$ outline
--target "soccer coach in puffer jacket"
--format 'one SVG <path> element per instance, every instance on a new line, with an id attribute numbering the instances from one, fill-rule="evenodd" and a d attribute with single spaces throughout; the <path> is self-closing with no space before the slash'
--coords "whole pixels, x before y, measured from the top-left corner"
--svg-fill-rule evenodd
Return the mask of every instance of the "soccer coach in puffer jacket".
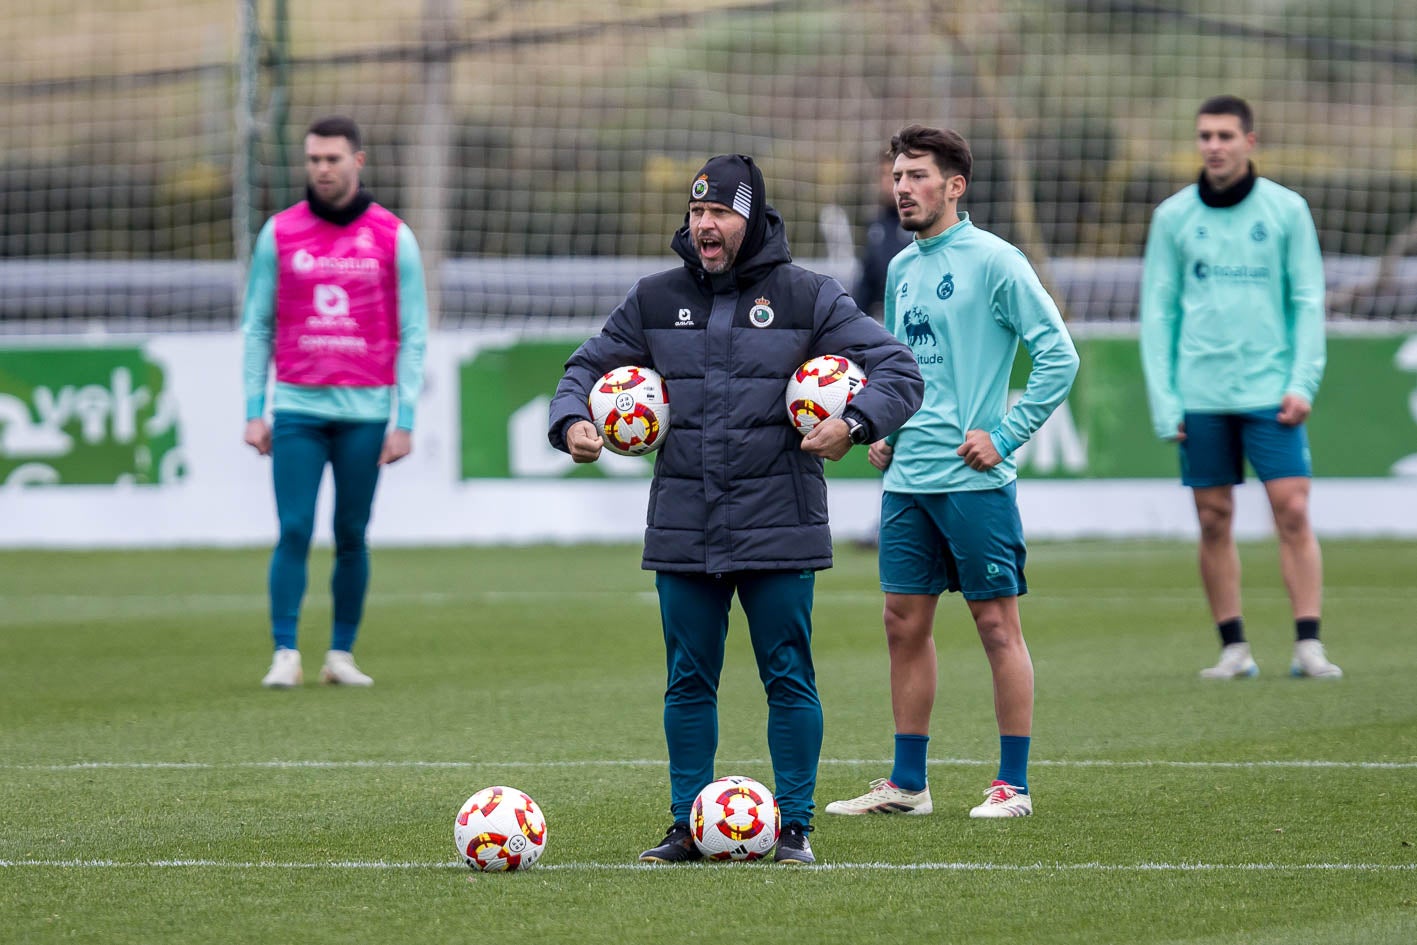
<path id="1" fill-rule="evenodd" d="M 717 729 L 716 699 L 732 597 L 736 591 L 745 615 L 768 704 L 768 739 L 783 827 L 775 858 L 786 863 L 814 862 L 808 839 L 823 725 L 810 648 L 814 572 L 832 565 L 832 549 L 823 459 L 839 460 L 853 445 L 880 440 L 900 427 L 922 403 L 923 383 L 911 350 L 863 312 L 835 280 L 792 264 L 782 217 L 766 202 L 763 175 L 749 156 L 722 155 L 711 158 L 691 183 L 686 221 L 671 241 L 684 266 L 640 279 L 602 327 L 571 356 L 550 407 L 549 441 L 581 463 L 598 460 L 603 442 L 590 418 L 586 397 L 603 372 L 622 365 L 649 366 L 663 375 L 674 419 L 656 460 L 648 507 L 642 568 L 655 571 L 667 654 L 664 724 L 668 745 L 673 823 L 662 843 L 642 854 L 641 861 L 661 863 L 698 859 L 688 826 L 693 798 L 714 776 Z M 805 360 L 830 353 L 860 363 L 869 378 L 842 418 L 821 423 L 804 439 L 789 422 L 784 397 L 788 378 Z"/>

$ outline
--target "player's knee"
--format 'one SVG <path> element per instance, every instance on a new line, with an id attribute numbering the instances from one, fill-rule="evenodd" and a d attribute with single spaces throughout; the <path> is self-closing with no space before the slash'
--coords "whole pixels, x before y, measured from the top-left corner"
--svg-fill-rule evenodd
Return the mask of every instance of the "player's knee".
<path id="1" fill-rule="evenodd" d="M 1233 510 L 1230 505 L 1223 503 L 1204 503 L 1197 506 L 1198 523 L 1203 538 L 1211 540 L 1227 538 L 1231 531 L 1233 515 Z"/>
<path id="2" fill-rule="evenodd" d="M 1282 537 L 1300 537 L 1309 533 L 1309 511 L 1307 497 L 1298 496 L 1286 500 L 1276 505 L 1273 511 L 1277 529 Z"/>
<path id="3" fill-rule="evenodd" d="M 977 632 L 986 652 L 1002 651 L 1022 644 L 1022 633 L 1021 628 L 1009 612 L 1003 608 L 981 608 L 976 610 L 975 621 Z"/>
<path id="4" fill-rule="evenodd" d="M 884 611 L 884 627 L 888 645 L 893 648 L 914 646 L 918 645 L 930 636 L 931 627 L 929 623 L 920 619 L 918 615 L 901 611 L 887 606 Z"/>
<path id="5" fill-rule="evenodd" d="M 289 551 L 304 553 L 308 551 L 313 536 L 313 521 L 305 519 L 295 520 L 285 520 L 280 523 L 279 546 Z"/>
<path id="6" fill-rule="evenodd" d="M 1021 639 L 1021 634 L 1002 620 L 997 621 L 983 620 L 976 623 L 979 638 L 986 652 L 1004 651 L 1017 644 Z"/>
<path id="7" fill-rule="evenodd" d="M 334 534 L 336 553 L 341 556 L 360 555 L 367 552 L 366 531 L 362 528 L 335 528 Z"/>

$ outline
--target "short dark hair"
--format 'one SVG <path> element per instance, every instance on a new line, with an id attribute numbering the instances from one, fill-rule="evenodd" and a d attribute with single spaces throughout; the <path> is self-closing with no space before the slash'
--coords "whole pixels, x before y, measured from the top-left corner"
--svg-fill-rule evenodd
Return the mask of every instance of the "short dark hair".
<path id="1" fill-rule="evenodd" d="M 341 115 L 332 115 L 316 119 L 309 125 L 306 134 L 321 137 L 344 137 L 349 141 L 354 152 L 362 151 L 361 135 L 359 128 L 352 118 Z"/>
<path id="2" fill-rule="evenodd" d="M 1210 97 L 1203 102 L 1197 112 L 1197 116 L 1204 115 L 1233 115 L 1239 119 L 1242 130 L 1245 134 L 1252 133 L 1254 126 L 1253 111 L 1247 102 L 1239 97 L 1227 94 L 1223 94 Z"/>
<path id="3" fill-rule="evenodd" d="M 937 166 L 944 176 L 961 175 L 968 184 L 972 175 L 972 154 L 968 143 L 959 133 L 949 129 L 941 129 L 915 124 L 902 129 L 892 137 L 889 152 L 892 159 L 903 154 L 909 157 L 920 157 L 927 153 L 932 155 Z"/>

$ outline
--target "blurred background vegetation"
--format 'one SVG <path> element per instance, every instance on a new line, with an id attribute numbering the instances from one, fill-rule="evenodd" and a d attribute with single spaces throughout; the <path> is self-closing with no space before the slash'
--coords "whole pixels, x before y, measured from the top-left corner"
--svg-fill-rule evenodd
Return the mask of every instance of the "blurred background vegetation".
<path id="1" fill-rule="evenodd" d="M 100 10 L 78 0 L 32 0 L 0 10 L 0 257 L 232 259 L 267 215 L 300 197 L 302 128 L 318 114 L 345 111 L 364 126 L 369 162 L 366 181 L 380 201 L 406 216 L 436 254 L 448 256 L 661 256 L 681 219 L 690 175 L 712 153 L 742 150 L 758 158 L 799 258 L 836 253 L 822 210 L 839 206 L 857 227 L 875 214 L 875 158 L 894 130 L 909 122 L 950 125 L 970 138 L 978 163 L 966 205 L 977 221 L 1039 256 L 1132 257 L 1140 254 L 1151 209 L 1199 171 L 1191 135 L 1196 104 L 1218 91 L 1243 95 L 1257 108 L 1260 172 L 1304 193 L 1313 207 L 1326 254 L 1406 254 L 1402 236 L 1417 218 L 1417 19 L 1410 0 L 1194 0 L 1148 3 L 1113 0 L 963 0 L 954 4 L 876 0 L 736 3 L 720 0 L 646 2 L 428 0 L 402 5 L 299 0 L 116 0 Z"/>

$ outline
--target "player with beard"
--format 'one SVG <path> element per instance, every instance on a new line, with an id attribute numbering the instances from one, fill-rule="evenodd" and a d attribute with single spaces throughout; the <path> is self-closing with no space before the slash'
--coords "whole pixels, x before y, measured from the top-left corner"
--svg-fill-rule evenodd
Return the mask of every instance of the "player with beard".
<path id="1" fill-rule="evenodd" d="M 410 454 L 416 401 L 421 387 L 428 318 L 420 249 L 409 227 L 373 200 L 358 178 L 366 159 L 357 125 L 349 117 L 333 116 L 312 122 L 305 137 L 307 199 L 271 217 L 258 235 L 250 267 L 242 320 L 246 406 L 245 443 L 271 459 L 280 535 L 269 567 L 270 620 L 275 652 L 262 686 L 284 690 L 304 681 L 296 637 L 319 487 L 326 465 L 333 472 L 335 561 L 331 582 L 333 613 L 330 646 L 320 675 L 324 682 L 366 687 L 374 681 L 354 663 L 352 652 L 362 618 L 369 577 L 366 534 L 380 468 Z M 268 372 L 274 360 L 273 424 L 265 419 Z"/>
<path id="2" fill-rule="evenodd" d="M 768 704 L 767 738 L 783 825 L 774 859 L 784 865 L 814 862 L 809 840 L 823 724 L 811 652 L 814 573 L 833 563 L 823 460 L 839 460 L 853 444 L 888 435 L 920 405 L 921 378 L 908 348 L 860 310 L 836 281 L 792 264 L 782 217 L 766 202 L 763 175 L 750 156 L 731 154 L 711 158 L 689 184 L 688 213 L 671 243 L 683 266 L 640 279 L 601 329 L 571 356 L 549 410 L 549 441 L 581 464 L 598 460 L 604 442 L 590 418 L 586 396 L 607 370 L 624 365 L 648 366 L 663 375 L 674 421 L 656 458 L 648 506 L 642 567 L 655 573 L 667 666 L 663 721 L 669 756 L 671 826 L 660 843 L 641 854 L 642 862 L 677 863 L 701 858 L 688 828 L 691 804 L 700 790 L 713 779 L 717 739 L 717 694 L 732 600 L 736 596 L 744 614 Z M 853 359 L 870 377 L 841 418 L 824 421 L 803 438 L 790 423 L 783 401 L 788 378 L 805 360 L 830 353 Z"/>
<path id="3" fill-rule="evenodd" d="M 954 131 L 911 125 L 891 139 L 896 200 L 902 225 L 916 237 L 891 263 L 886 281 L 885 326 L 912 347 L 925 380 L 924 405 L 899 431 L 870 445 L 869 460 L 885 473 L 878 546 L 895 736 L 891 777 L 876 779 L 864 795 L 828 804 L 827 814 L 928 813 L 934 810 L 927 780 L 927 748 L 938 673 L 933 628 L 940 593 L 961 591 L 990 664 L 1001 752 L 998 773 L 971 817 L 992 818 L 1031 815 L 1033 807 L 1027 778 L 1034 696 L 1033 666 L 1022 632 L 1018 600 L 1027 590 L 1024 573 L 1026 551 L 1016 499 L 1015 453 L 1067 396 L 1078 367 L 1078 357 L 1057 308 L 1021 251 L 977 227 L 958 206 L 969 184 L 973 161 L 967 142 Z M 1020 340 L 1033 361 L 1022 397 L 1009 406 L 1009 380 Z"/>

